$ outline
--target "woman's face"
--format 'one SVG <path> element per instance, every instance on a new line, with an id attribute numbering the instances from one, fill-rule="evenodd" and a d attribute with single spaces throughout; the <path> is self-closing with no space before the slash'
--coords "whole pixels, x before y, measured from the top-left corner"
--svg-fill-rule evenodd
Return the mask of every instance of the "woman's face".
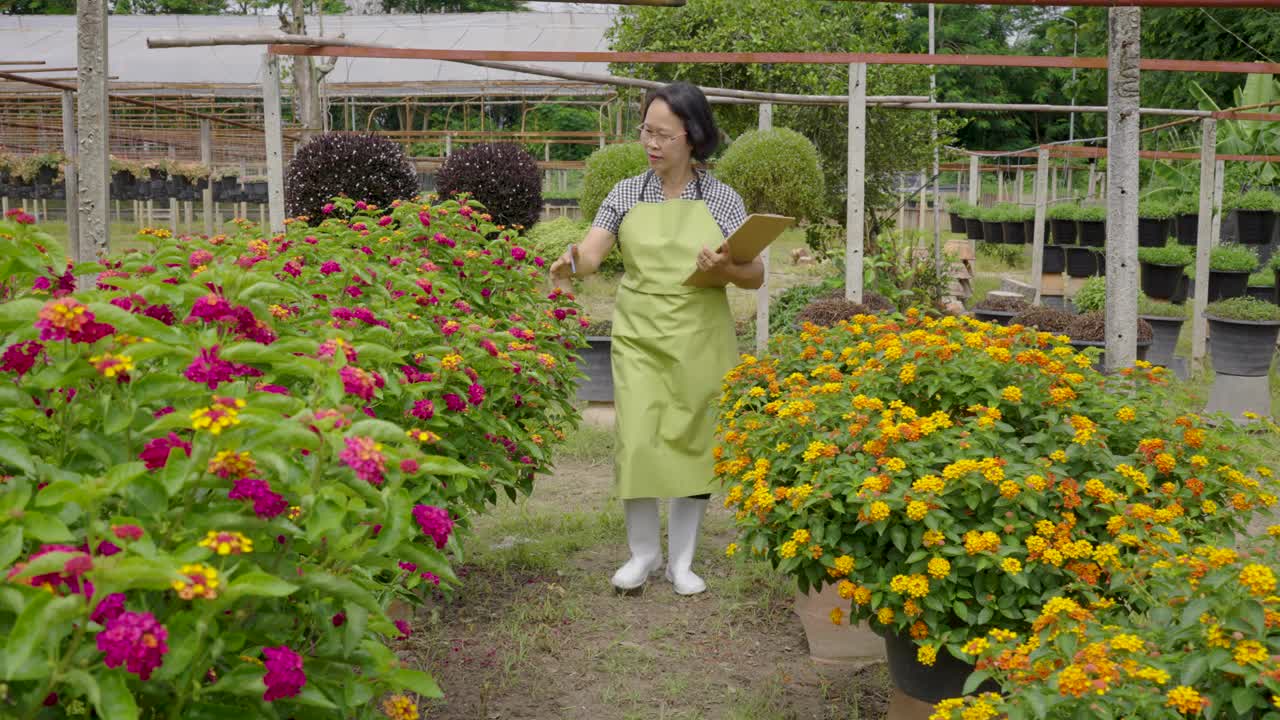
<path id="1" fill-rule="evenodd" d="M 646 112 L 641 137 L 641 141 L 646 150 L 651 168 L 658 172 L 662 172 L 686 167 L 690 164 L 692 151 L 683 121 L 675 114 L 664 100 L 656 99 L 649 106 Z"/>

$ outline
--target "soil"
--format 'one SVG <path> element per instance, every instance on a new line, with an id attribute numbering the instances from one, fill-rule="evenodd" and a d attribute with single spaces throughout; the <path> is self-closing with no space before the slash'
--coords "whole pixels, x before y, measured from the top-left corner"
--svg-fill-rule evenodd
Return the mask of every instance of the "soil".
<path id="1" fill-rule="evenodd" d="M 1021 312 L 1029 308 L 1030 304 L 1022 297 L 987 296 L 980 302 L 975 305 L 975 309 L 1002 312 Z"/>
<path id="2" fill-rule="evenodd" d="M 1065 333 L 1076 317 L 1073 313 L 1062 310 L 1045 307 L 1032 307 L 1016 315 L 1011 319 L 1011 323 L 1035 328 L 1039 331 L 1053 333 Z"/>
<path id="3" fill-rule="evenodd" d="M 813 301 L 799 312 L 796 317 L 797 326 L 803 323 L 808 322 L 820 326 L 829 327 L 837 325 L 841 321 L 849 320 L 860 314 L 876 314 L 865 304 L 854 303 L 845 299 L 828 298 Z"/>
<path id="4" fill-rule="evenodd" d="M 1072 340 L 1091 342 L 1100 342 L 1105 340 L 1105 312 L 1098 311 L 1078 316 L 1070 323 L 1065 332 Z M 1150 342 L 1153 337 L 1153 329 L 1147 321 L 1139 319 L 1138 324 L 1138 342 Z"/>
<path id="5" fill-rule="evenodd" d="M 608 540 L 567 555 L 554 571 L 470 564 L 458 568 L 466 587 L 453 601 L 439 598 L 416 614 L 414 635 L 400 642 L 399 653 L 406 664 L 430 671 L 448 698 L 424 703 L 424 716 L 438 720 L 500 720 L 513 719 L 620 720 L 635 718 L 815 719 L 884 718 L 889 701 L 889 685 L 884 665 L 822 671 L 810 660 L 802 626 L 792 610 L 791 596 L 768 586 L 739 593 L 729 590 L 739 565 L 715 551 L 734 539 L 728 512 L 711 503 L 696 564 L 710 590 L 692 598 L 676 596 L 667 580 L 656 577 L 638 594 L 624 595 L 614 592 L 608 579 L 626 554 L 622 525 L 608 529 Z M 562 462 L 554 476 L 541 478 L 522 515 L 601 511 L 608 506 L 612 472 L 609 463 Z"/>

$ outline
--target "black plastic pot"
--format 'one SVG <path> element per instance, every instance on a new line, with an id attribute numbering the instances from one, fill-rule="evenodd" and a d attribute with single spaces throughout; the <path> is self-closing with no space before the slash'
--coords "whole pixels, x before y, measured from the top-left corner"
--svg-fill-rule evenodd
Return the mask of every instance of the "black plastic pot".
<path id="1" fill-rule="evenodd" d="M 1169 221 L 1164 219 L 1139 218 L 1138 241 L 1140 247 L 1164 247 L 1169 234 Z"/>
<path id="2" fill-rule="evenodd" d="M 1247 286 L 1246 295 L 1268 303 L 1272 302 L 1275 294 L 1275 288 L 1271 286 L 1251 286 Z"/>
<path id="3" fill-rule="evenodd" d="M 982 223 L 978 220 L 974 218 L 964 218 L 966 237 L 972 240 L 983 240 L 983 230 Z"/>
<path id="4" fill-rule="evenodd" d="M 983 221 L 981 223 L 983 240 L 990 243 L 1004 243 L 1003 235 L 1004 224 L 1000 222 L 991 222 Z"/>
<path id="5" fill-rule="evenodd" d="M 1093 367 L 1100 372 L 1104 371 L 1106 366 L 1105 359 L 1105 341 L 1087 341 L 1070 339 L 1069 344 L 1079 352 L 1087 348 L 1092 347 L 1098 348 L 1103 350 L 1095 359 Z M 1136 349 L 1136 360 L 1147 360 L 1149 351 L 1153 343 L 1152 339 L 1145 342 L 1138 342 Z"/>
<path id="6" fill-rule="evenodd" d="M 1179 280 L 1178 286 L 1173 297 L 1170 298 L 1170 302 L 1177 304 L 1182 304 L 1187 300 L 1192 291 L 1193 285 L 1191 278 L 1184 273 Z"/>
<path id="7" fill-rule="evenodd" d="M 1099 273 L 1099 254 L 1089 248 L 1083 247 L 1066 247 L 1066 272 L 1071 277 L 1089 277 Z"/>
<path id="8" fill-rule="evenodd" d="M 1022 245 L 1028 243 L 1028 237 L 1026 233 L 1026 223 L 1020 221 L 1002 222 L 1002 237 L 1005 244 L 1016 245 Z"/>
<path id="9" fill-rule="evenodd" d="M 1077 230 L 1075 221 L 1071 220 L 1064 220 L 1054 219 L 1050 221 L 1050 226 L 1052 230 L 1052 243 L 1059 245 L 1072 245 L 1076 243 L 1077 237 Z"/>
<path id="10" fill-rule="evenodd" d="M 1034 220 L 1029 220 L 1024 222 L 1024 230 L 1026 242 L 1030 243 L 1034 241 Z M 1046 220 L 1044 226 L 1044 240 L 1047 245 L 1053 243 L 1050 222 Z"/>
<path id="11" fill-rule="evenodd" d="M 957 213 L 951 212 L 953 213 L 949 213 L 950 231 L 954 233 L 966 233 L 965 223 L 965 219 L 960 217 Z"/>
<path id="12" fill-rule="evenodd" d="M 1153 327 L 1153 338 L 1147 353 L 1146 359 L 1156 365 L 1167 367 L 1172 366 L 1175 350 L 1185 320 L 1181 318 L 1172 318 L 1144 315 L 1139 318 L 1146 321 Z"/>
<path id="13" fill-rule="evenodd" d="M 947 698 L 963 696 L 964 685 L 974 670 L 973 666 L 954 657 L 945 647 L 939 650 L 934 664 L 930 666 L 921 665 L 917 659 L 917 649 L 913 640 L 893 635 L 884 635 L 886 654 L 890 678 L 898 689 L 909 697 L 928 703 L 935 704 Z M 986 681 L 975 692 L 998 692 L 999 688 L 993 681 Z"/>
<path id="14" fill-rule="evenodd" d="M 593 402 L 614 402 L 614 390 L 611 361 L 611 336 L 591 336 L 587 338 L 588 346 L 580 351 L 579 369 L 587 376 L 577 386 L 577 398 L 582 401 Z"/>
<path id="15" fill-rule="evenodd" d="M 1181 278 L 1185 277 L 1185 270 L 1184 266 L 1158 264 L 1145 262 L 1141 262 L 1140 266 L 1142 291 L 1153 299 L 1162 300 L 1170 300 L 1177 294 Z"/>
<path id="16" fill-rule="evenodd" d="M 1019 313 L 1012 311 L 1004 311 L 977 309 L 972 310 L 972 316 L 981 321 L 997 323 L 1001 325 L 1008 325 L 1012 317 Z"/>
<path id="17" fill-rule="evenodd" d="M 57 168 L 48 166 L 42 166 L 37 169 L 34 185 L 51 185 L 57 174 Z"/>
<path id="18" fill-rule="evenodd" d="M 33 187 L 33 191 L 31 197 L 35 199 L 52 199 L 52 185 L 44 183 L 36 183 Z"/>
<path id="19" fill-rule="evenodd" d="M 1211 270 L 1209 280 L 1207 302 L 1211 303 L 1219 300 L 1242 296 L 1246 294 L 1250 272 L 1240 271 L 1215 271 Z"/>
<path id="20" fill-rule="evenodd" d="M 1066 265 L 1066 252 L 1068 248 L 1055 245 L 1045 245 L 1043 249 L 1043 262 L 1042 273 L 1056 274 L 1064 272 Z"/>
<path id="21" fill-rule="evenodd" d="M 1177 216 L 1175 225 L 1177 241 L 1180 245 L 1194 246 L 1197 244 L 1198 232 L 1198 214 L 1185 214 Z"/>
<path id="22" fill-rule="evenodd" d="M 1259 244 L 1266 244 L 1270 243 L 1274 229 L 1276 214 L 1271 211 L 1234 210 L 1236 218 L 1238 237 L 1240 243 Z"/>
<path id="23" fill-rule="evenodd" d="M 1273 269 L 1273 275 L 1275 282 L 1273 289 L 1272 301 L 1278 305 L 1280 305 L 1280 268 Z"/>
<path id="24" fill-rule="evenodd" d="M 1097 221 L 1078 221 L 1079 233 L 1078 243 L 1083 246 L 1102 247 L 1105 245 L 1106 235 L 1106 226 L 1105 222 Z"/>
<path id="25" fill-rule="evenodd" d="M 257 181 L 245 184 L 249 202 L 263 203 L 267 202 L 268 198 L 267 183 L 264 181 Z"/>
<path id="26" fill-rule="evenodd" d="M 1253 321 L 1231 320 L 1206 314 L 1209 325 L 1209 348 L 1214 371 L 1220 374 L 1247 377 L 1263 377 L 1269 374 L 1280 329 L 1280 321 Z"/>

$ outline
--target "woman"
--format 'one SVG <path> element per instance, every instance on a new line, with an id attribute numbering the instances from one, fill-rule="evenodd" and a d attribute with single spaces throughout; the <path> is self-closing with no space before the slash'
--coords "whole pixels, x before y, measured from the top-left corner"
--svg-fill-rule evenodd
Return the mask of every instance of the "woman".
<path id="1" fill-rule="evenodd" d="M 691 569 L 700 526 L 714 483 L 715 400 L 721 391 L 722 378 L 736 362 L 736 337 L 724 284 L 753 289 L 762 286 L 763 262 L 733 263 L 723 241 L 747 219 L 743 202 L 735 191 L 694 167 L 694 161 L 706 161 L 718 145 L 719 132 L 704 94 L 695 86 L 677 82 L 647 94 L 639 137 L 648 154 L 650 171 L 618 183 L 603 202 L 586 237 L 552 264 L 551 273 L 558 283 L 595 272 L 617 241 L 627 270 L 618 291 L 612 327 L 612 359 L 618 439 L 615 469 L 618 496 L 623 500 L 631 558 L 613 575 L 613 585 L 623 591 L 638 588 L 662 566 L 658 498 L 669 498 L 667 577 L 680 595 L 704 592 L 706 585 Z M 682 284 L 695 268 L 711 276 L 714 287 L 693 288 Z"/>

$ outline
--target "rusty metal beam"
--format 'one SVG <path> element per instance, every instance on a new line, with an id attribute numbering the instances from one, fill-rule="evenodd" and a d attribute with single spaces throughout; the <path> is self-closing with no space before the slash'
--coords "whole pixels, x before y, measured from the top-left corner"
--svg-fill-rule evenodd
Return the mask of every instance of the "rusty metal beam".
<path id="1" fill-rule="evenodd" d="M 1082 6 L 1105 7 L 1149 7 L 1156 8 L 1179 7 L 1192 8 L 1196 7 L 1213 8 L 1276 8 L 1276 0 L 981 0 L 932 0 L 939 4 L 966 5 L 1019 5 L 1042 6 Z M 885 2 L 908 3 L 916 0 L 827 0 L 833 2 Z"/>

